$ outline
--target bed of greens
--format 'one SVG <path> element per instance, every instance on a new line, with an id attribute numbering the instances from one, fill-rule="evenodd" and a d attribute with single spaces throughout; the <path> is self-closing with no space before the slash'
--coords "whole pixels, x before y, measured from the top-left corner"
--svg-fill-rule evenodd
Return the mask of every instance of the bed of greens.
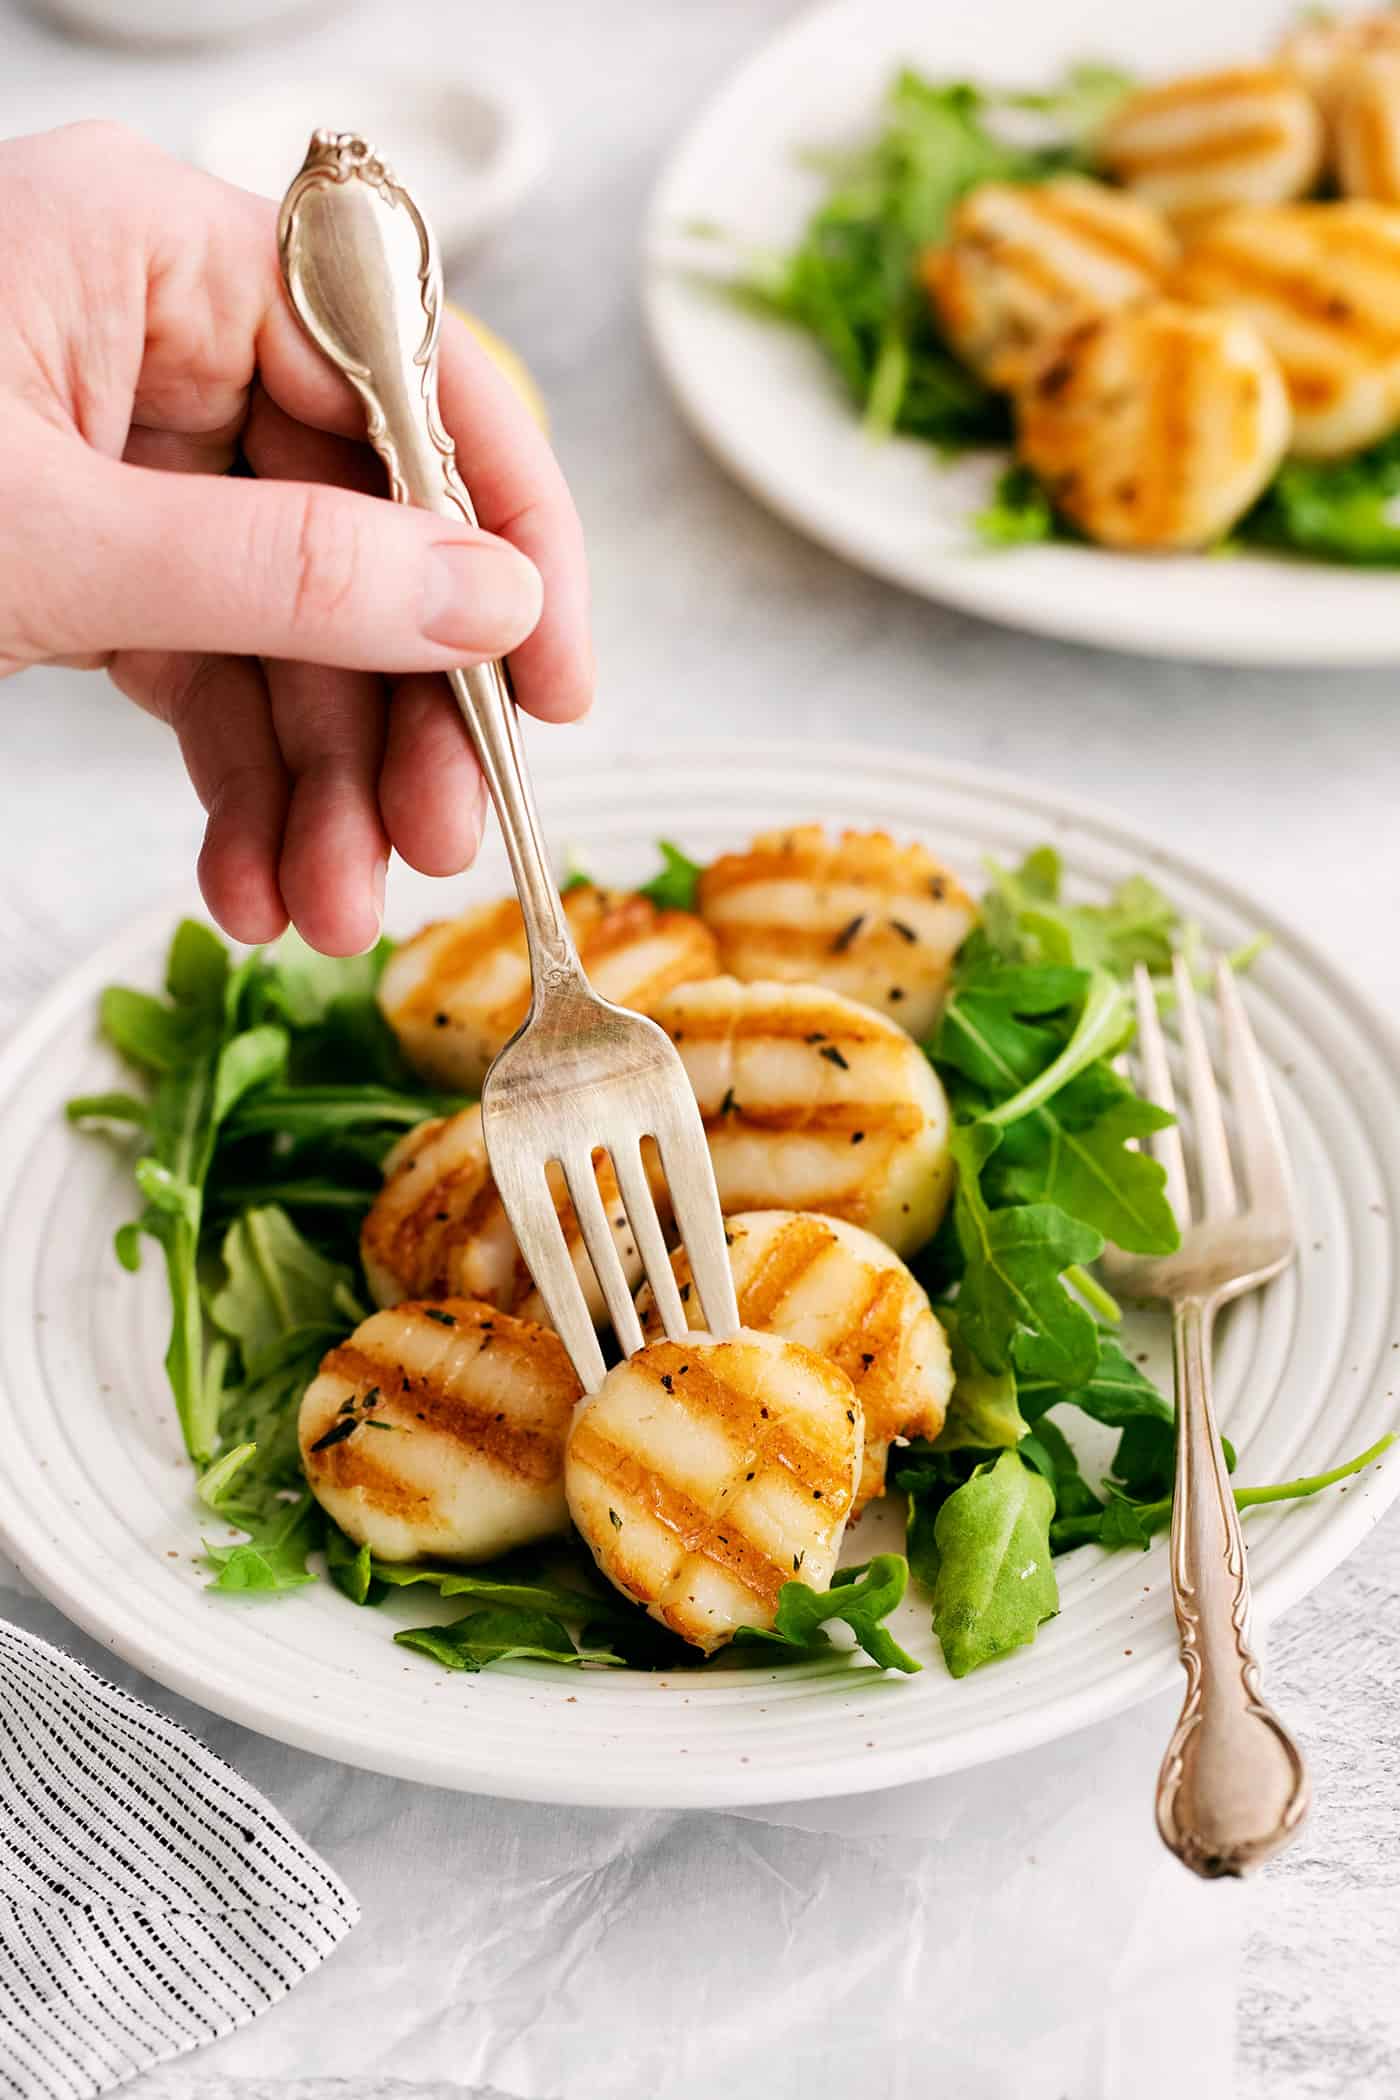
<path id="1" fill-rule="evenodd" d="M 955 1677 L 1022 1646 L 1059 1607 L 1055 1557 L 1083 1545 L 1140 1552 L 1169 1521 L 1175 1450 L 1173 1409 L 1118 1342 L 1119 1310 L 1091 1269 L 1107 1240 L 1136 1253 L 1167 1253 L 1178 1241 L 1160 1170 L 1134 1143 L 1165 1120 L 1121 1077 L 1114 1061 L 1133 1029 L 1127 979 L 1138 961 L 1163 978 L 1194 935 L 1151 881 L 1132 878 L 1104 906 L 1066 902 L 1057 854 L 1041 847 L 1017 869 L 990 868 L 982 923 L 962 948 L 942 1022 L 927 1048 L 953 1103 L 957 1193 L 945 1225 L 916 1266 L 950 1332 L 957 1380 L 942 1434 L 891 1454 L 892 1491 L 907 1511 L 907 1548 L 840 1571 L 827 1592 L 788 1582 L 772 1629 L 746 1629 L 709 1664 L 602 1582 L 581 1543 L 527 1549 L 485 1567 L 385 1566 L 331 1525 L 306 1488 L 297 1448 L 297 1408 L 323 1354 L 369 1312 L 356 1246 L 386 1152 L 408 1126 L 464 1104 L 428 1091 L 405 1067 L 373 997 L 389 944 L 353 961 L 327 962 L 291 936 L 238 962 L 204 925 L 185 921 L 171 941 L 164 995 L 111 986 L 101 1001 L 102 1032 L 145 1084 L 69 1103 L 72 1122 L 126 1138 L 142 1210 L 116 1237 L 116 1258 L 134 1270 L 148 1238 L 163 1256 L 172 1307 L 166 1371 L 201 1504 L 232 1538 L 206 1547 L 211 1590 L 265 1598 L 326 1576 L 356 1606 L 375 1607 L 397 1588 L 423 1586 L 462 1606 L 455 1620 L 396 1630 L 395 1640 L 459 1671 L 518 1656 L 569 1665 L 723 1669 L 785 1660 L 917 1670 L 886 1624 L 912 1580 Z M 1307 1479 L 1236 1490 L 1241 1508 L 1308 1497 L 1362 1469 L 1393 1441 L 1388 1437 L 1345 1465 Z M 1069 1436 L 1076 1413 L 1117 1433 L 1107 1474 L 1086 1479 Z M 649 893 L 671 907 L 693 904 L 697 866 L 671 844 Z"/>
<path id="2" fill-rule="evenodd" d="M 748 308 L 800 328 L 818 344 L 872 436 L 900 433 L 926 440 L 945 456 L 1010 442 L 1009 398 L 985 385 L 943 342 L 915 269 L 920 252 L 941 239 L 956 201 L 984 180 L 1035 182 L 1068 172 L 1090 172 L 1087 143 L 1132 79 L 1112 66 L 1080 64 L 1044 93 L 1003 93 L 966 80 L 938 81 L 906 69 L 891 83 L 873 140 L 863 152 L 808 156 L 828 179 L 827 193 L 789 255 L 751 261 L 735 294 Z M 1221 548 L 1250 545 L 1353 565 L 1400 564 L 1400 437 L 1392 435 L 1357 456 L 1338 461 L 1288 461 Z M 978 537 L 991 548 L 1077 538 L 1028 468 L 1014 463 L 1000 476 L 992 502 L 972 521 Z"/>

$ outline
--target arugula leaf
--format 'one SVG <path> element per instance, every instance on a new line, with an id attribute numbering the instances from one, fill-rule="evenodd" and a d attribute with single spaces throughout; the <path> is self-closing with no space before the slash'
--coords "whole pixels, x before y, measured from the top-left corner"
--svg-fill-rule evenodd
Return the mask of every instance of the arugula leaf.
<path id="1" fill-rule="evenodd" d="M 663 863 L 661 872 L 649 882 L 639 887 L 639 893 L 648 898 L 661 909 L 691 912 L 695 910 L 699 880 L 704 871 L 703 866 L 693 861 L 679 848 L 670 841 L 660 840 L 658 844 Z"/>
<path id="2" fill-rule="evenodd" d="M 958 1171 L 954 1221 L 966 1265 L 957 1300 L 960 1336 L 989 1371 L 1015 1369 L 1075 1386 L 1091 1378 L 1098 1359 L 1098 1334 L 1089 1312 L 1067 1292 L 1060 1278 L 1068 1268 L 1097 1259 L 1104 1245 L 1100 1232 L 1051 1203 L 1034 1203 L 993 1210 L 984 1199 L 979 1186 L 980 1169 L 997 1143 L 999 1134 L 978 1123 L 954 1128 L 949 1143 Z"/>
<path id="3" fill-rule="evenodd" d="M 832 1619 L 846 1622 L 860 1647 L 880 1668 L 915 1674 L 922 1666 L 897 1644 L 882 1623 L 903 1598 L 908 1578 L 908 1564 L 903 1556 L 883 1553 L 862 1566 L 836 1570 L 830 1589 L 820 1592 L 797 1580 L 782 1585 L 773 1628 L 741 1627 L 734 1636 L 735 1646 L 776 1645 L 818 1655 L 830 1645 L 824 1629 Z"/>
<path id="4" fill-rule="evenodd" d="M 470 1104 L 465 1096 L 406 1093 L 377 1085 L 307 1085 L 264 1088 L 230 1120 L 233 1138 L 268 1133 L 296 1139 L 324 1137 L 350 1131 L 382 1128 L 385 1148 L 403 1131 L 433 1116 L 449 1115 Z"/>
<path id="5" fill-rule="evenodd" d="M 1008 1451 L 978 1471 L 946 1500 L 938 1514 L 935 1530 L 939 1559 L 933 1604 L 933 1623 L 950 1673 L 957 1678 L 1033 1639 L 1039 1625 L 1059 1609 L 1058 1589 L 1051 1561 L 1049 1533 L 1055 1495 L 1038 1471 L 1026 1466 L 1015 1452 Z"/>
<path id="6" fill-rule="evenodd" d="M 1000 548 L 1044 543 L 1067 536 L 1042 482 L 1033 471 L 1018 461 L 1006 467 L 996 480 L 991 500 L 971 520 L 974 533 L 985 546 Z"/>
<path id="7" fill-rule="evenodd" d="M 304 1586 L 316 1578 L 307 1565 L 307 1556 L 318 1541 L 320 1526 L 319 1510 L 308 1492 L 287 1505 L 267 1523 L 259 1526 L 248 1540 L 228 1546 L 205 1544 L 205 1559 L 217 1571 L 208 1588 L 223 1593 L 275 1593 Z"/>
<path id="8" fill-rule="evenodd" d="M 1400 435 L 1393 434 L 1366 451 L 1341 461 L 1286 461 L 1260 501 L 1236 529 L 1239 539 L 1351 564 L 1387 566 L 1400 564 L 1400 521 L 1395 500 L 1400 494 Z"/>
<path id="9" fill-rule="evenodd" d="M 1099 1499 L 1082 1476 L 1074 1451 L 1058 1426 L 1043 1418 L 1018 1447 L 1020 1455 L 1035 1466 L 1053 1489 L 1056 1519 L 1082 1516 L 1102 1509 Z M 1055 1551 L 1055 1534 L 1053 1524 L 1050 1535 L 1052 1547 Z"/>
<path id="10" fill-rule="evenodd" d="M 504 1605 L 489 1606 L 449 1625 L 404 1629 L 395 1634 L 396 1643 L 426 1654 L 450 1669 L 477 1672 L 492 1662 L 516 1659 L 542 1660 L 573 1665 L 615 1663 L 615 1657 L 604 1650 L 577 1649 L 561 1622 L 546 1613 Z"/>
<path id="11" fill-rule="evenodd" d="M 568 1621 L 588 1620 L 598 1625 L 632 1618 L 634 1606 L 565 1584 L 511 1579 L 499 1563 L 484 1569 L 450 1568 L 417 1563 L 386 1563 L 373 1561 L 374 1578 L 393 1588 L 421 1584 L 435 1586 L 443 1597 L 462 1595 L 479 1598 L 482 1602 L 544 1612 Z"/>
<path id="12" fill-rule="evenodd" d="M 1014 1447 L 1030 1427 L 1018 1405 L 1018 1380 L 1009 1367 L 999 1371 L 989 1371 L 961 1337 L 956 1307 L 941 1309 L 940 1316 L 948 1336 L 955 1380 L 944 1422 L 934 1445 L 935 1450 L 1006 1448 Z"/>
<path id="13" fill-rule="evenodd" d="M 352 1328 L 367 1315 L 353 1292 L 350 1270 L 324 1259 L 296 1228 L 282 1208 L 270 1205 L 247 1209 L 228 1230 L 221 1245 L 227 1280 L 209 1301 L 209 1312 L 221 1330 L 239 1342 L 246 1373 L 256 1377 L 276 1348 L 300 1328 Z"/>
<path id="14" fill-rule="evenodd" d="M 936 1063 L 957 1070 L 995 1100 L 1013 1096 L 1046 1070 L 1061 1051 L 1062 1036 L 1042 1019 L 1083 1005 L 1091 982 L 1088 972 L 1056 965 L 1028 965 L 991 961 L 959 968 L 929 1053 Z"/>
<path id="15" fill-rule="evenodd" d="M 989 861 L 991 888 L 983 912 L 1002 933 L 1010 932 L 1018 960 L 1106 969 L 1126 976 L 1140 960 L 1153 972 L 1169 971 L 1180 924 L 1178 914 L 1161 890 L 1145 876 L 1132 876 L 1117 887 L 1106 905 L 1067 905 L 1061 901 L 1062 862 L 1056 849 L 1046 846 L 1037 849 L 1014 871 Z"/>
<path id="16" fill-rule="evenodd" d="M 1170 1124 L 1171 1116 L 1140 1096 L 1106 1063 L 1097 1063 L 1077 1075 L 1047 1104 L 1005 1129 L 992 1172 L 994 1195 L 1001 1202 L 1055 1204 L 1126 1251 L 1159 1254 L 1171 1252 L 1180 1244 L 1179 1229 L 1165 1193 L 1165 1170 L 1145 1152 L 1130 1149 L 1132 1142 Z"/>
<path id="17" fill-rule="evenodd" d="M 327 1517 L 324 1529 L 324 1550 L 328 1573 L 334 1585 L 357 1606 L 376 1605 L 387 1593 L 387 1586 L 376 1578 L 371 1553 L 367 1544 L 357 1545 Z"/>

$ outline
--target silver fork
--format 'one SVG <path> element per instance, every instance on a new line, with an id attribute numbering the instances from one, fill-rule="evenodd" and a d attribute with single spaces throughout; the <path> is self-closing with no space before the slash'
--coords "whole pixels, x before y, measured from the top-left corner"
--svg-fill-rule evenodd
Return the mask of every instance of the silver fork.
<path id="1" fill-rule="evenodd" d="M 1110 1253 L 1107 1266 L 1125 1295 L 1165 1302 L 1172 1307 L 1178 1447 L 1170 1545 L 1172 1592 L 1188 1692 L 1158 1779 L 1156 1810 L 1161 1837 L 1186 1865 L 1206 1878 L 1242 1874 L 1288 1844 L 1308 1810 L 1309 1782 L 1301 1753 L 1282 1722 L 1263 1699 L 1250 1638 L 1250 1590 L 1245 1550 L 1211 1397 L 1212 1329 L 1220 1306 L 1278 1276 L 1295 1255 L 1296 1230 L 1284 1142 L 1263 1062 L 1233 972 L 1223 960 L 1216 968 L 1216 992 L 1243 1187 L 1239 1187 L 1196 992 L 1186 965 L 1177 957 L 1174 980 L 1197 1154 L 1199 1197 L 1194 1217 L 1181 1134 L 1175 1124 L 1155 1135 L 1151 1147 L 1167 1174 L 1166 1190 L 1183 1232 L 1178 1252 L 1156 1260 Z M 1142 1091 L 1158 1105 L 1174 1113 L 1175 1101 L 1155 992 L 1145 967 L 1138 966 L 1135 984 Z"/>
<path id="2" fill-rule="evenodd" d="M 601 1147 L 610 1153 L 626 1213 L 668 1336 L 684 1338 L 689 1328 L 641 1155 L 644 1138 L 655 1140 L 709 1331 L 725 1336 L 740 1324 L 722 1217 L 701 1114 L 678 1052 L 657 1024 L 598 997 L 583 972 L 552 876 L 531 791 L 505 666 L 496 661 L 450 674 L 450 684 L 472 738 L 501 824 L 524 917 L 533 983 L 530 1015 L 488 1072 L 481 1101 L 490 1164 L 518 1244 L 586 1391 L 602 1383 L 605 1363 L 563 1235 L 546 1177 L 547 1165 L 558 1161 L 620 1345 L 629 1355 L 643 1343 L 640 1324 L 597 1185 L 593 1155 Z M 412 199 L 369 145 L 355 135 L 318 131 L 281 207 L 279 243 L 284 280 L 294 309 L 313 341 L 354 386 L 365 407 L 369 436 L 386 467 L 394 499 L 477 523 L 438 409 L 437 351 L 442 305 L 441 273 L 432 233 Z"/>

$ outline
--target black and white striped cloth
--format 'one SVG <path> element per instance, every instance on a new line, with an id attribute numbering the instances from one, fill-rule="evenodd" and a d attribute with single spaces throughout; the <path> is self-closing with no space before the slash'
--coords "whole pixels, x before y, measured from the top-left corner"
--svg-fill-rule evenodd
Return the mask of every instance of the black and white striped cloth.
<path id="1" fill-rule="evenodd" d="M 83 2100 L 247 2023 L 320 1963 L 355 1924 L 359 1910 L 349 1892 L 268 1803 L 187 1730 L 44 1641 L 0 1622 L 0 2095 L 5 2100 Z"/>

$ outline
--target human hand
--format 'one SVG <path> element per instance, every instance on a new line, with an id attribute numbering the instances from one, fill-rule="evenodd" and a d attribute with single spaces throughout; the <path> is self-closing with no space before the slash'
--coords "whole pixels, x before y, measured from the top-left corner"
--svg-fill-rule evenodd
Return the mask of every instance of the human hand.
<path id="1" fill-rule="evenodd" d="M 456 316 L 445 316 L 441 352 L 441 404 L 485 530 L 378 500 L 386 487 L 353 392 L 303 336 L 281 291 L 273 205 L 182 165 L 115 125 L 85 124 L 0 145 L 7 222 L 0 253 L 0 676 L 39 662 L 105 666 L 120 690 L 172 727 L 208 818 L 198 874 L 208 909 L 234 939 L 268 941 L 291 919 L 312 945 L 332 955 L 360 951 L 377 937 L 389 847 L 426 874 L 453 874 L 472 860 L 484 822 L 485 786 L 441 671 L 509 652 L 520 705 L 553 722 L 579 717 L 592 699 L 586 575 L 579 524 L 551 450 L 518 397 Z M 258 480 L 221 478 L 241 447 Z"/>

